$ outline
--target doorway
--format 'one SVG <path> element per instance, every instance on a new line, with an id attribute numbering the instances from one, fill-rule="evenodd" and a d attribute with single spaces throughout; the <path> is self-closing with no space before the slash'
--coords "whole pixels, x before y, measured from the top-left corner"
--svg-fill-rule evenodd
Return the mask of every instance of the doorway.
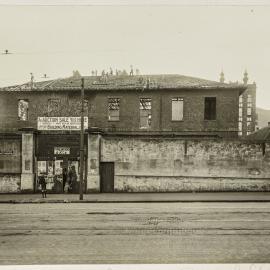
<path id="1" fill-rule="evenodd" d="M 106 193 L 110 193 L 114 192 L 114 162 L 101 162 L 100 165 L 100 184 L 101 182 L 100 188 L 101 192 Z"/>

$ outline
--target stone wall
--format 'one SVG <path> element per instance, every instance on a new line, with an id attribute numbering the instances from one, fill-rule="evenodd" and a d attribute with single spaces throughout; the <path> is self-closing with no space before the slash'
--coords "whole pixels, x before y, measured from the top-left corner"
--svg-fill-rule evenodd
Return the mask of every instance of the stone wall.
<path id="1" fill-rule="evenodd" d="M 0 174 L 0 193 L 16 193 L 20 192 L 20 186 L 21 184 L 20 179 L 20 174 Z"/>
<path id="2" fill-rule="evenodd" d="M 249 143 L 238 140 L 186 140 L 174 138 L 157 139 L 118 137 L 103 137 L 101 143 L 101 161 L 106 162 L 115 162 L 115 191 L 153 192 L 158 191 L 234 191 L 238 190 L 249 191 L 255 191 L 270 190 L 270 144 L 266 144 L 266 151 L 264 156 L 261 144 L 257 143 Z"/>
<path id="3" fill-rule="evenodd" d="M 21 144 L 21 139 L 17 136 L 0 136 L 0 193 L 20 192 L 21 182 Z"/>

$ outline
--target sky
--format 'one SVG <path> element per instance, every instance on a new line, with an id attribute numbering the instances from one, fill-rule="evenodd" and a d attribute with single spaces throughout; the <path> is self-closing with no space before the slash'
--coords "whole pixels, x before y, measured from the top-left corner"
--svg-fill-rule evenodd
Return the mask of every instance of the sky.
<path id="1" fill-rule="evenodd" d="M 122 6 L 118 5 L 92 6 L 18 6 L 0 5 L 0 54 L 7 49 L 13 54 L 0 55 L 0 87 L 24 83 L 30 80 L 30 72 L 34 74 L 34 81 L 43 81 L 42 75 L 46 73 L 49 79 L 64 78 L 72 75 L 72 70 L 78 70 L 83 75 L 91 75 L 91 70 L 96 69 L 99 73 L 104 69 L 114 68 L 130 71 L 130 65 L 140 70 L 141 74 L 180 74 L 218 81 L 222 69 L 225 75 L 225 82 L 234 81 L 242 82 L 244 70 L 248 71 L 249 83 L 257 82 L 257 106 L 266 109 L 270 109 L 270 6 L 220 6 L 146 5 Z"/>

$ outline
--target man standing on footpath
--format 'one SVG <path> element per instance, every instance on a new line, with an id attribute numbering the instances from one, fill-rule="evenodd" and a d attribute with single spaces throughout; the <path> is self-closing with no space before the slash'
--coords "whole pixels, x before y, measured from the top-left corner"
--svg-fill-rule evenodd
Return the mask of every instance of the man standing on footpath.
<path id="1" fill-rule="evenodd" d="M 39 183 L 41 187 L 42 197 L 42 198 L 46 198 L 47 197 L 46 194 L 47 193 L 46 188 L 46 182 L 45 178 L 43 174 L 42 173 L 39 179 Z"/>

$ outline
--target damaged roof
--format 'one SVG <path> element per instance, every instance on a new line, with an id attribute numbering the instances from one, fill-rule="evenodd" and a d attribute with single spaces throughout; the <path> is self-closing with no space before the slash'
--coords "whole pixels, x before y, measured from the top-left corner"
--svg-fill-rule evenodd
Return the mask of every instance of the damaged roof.
<path id="1" fill-rule="evenodd" d="M 60 90 L 79 90 L 81 87 L 81 78 L 84 77 L 84 82 L 85 90 L 109 90 L 148 89 L 236 89 L 243 91 L 247 88 L 242 84 L 230 84 L 207 80 L 188 76 L 168 74 L 164 74 L 162 75 L 133 75 L 131 76 L 127 75 L 83 76 L 74 76 L 66 78 L 37 82 L 28 82 L 24 84 L 0 88 L 0 91 L 37 91 Z"/>

